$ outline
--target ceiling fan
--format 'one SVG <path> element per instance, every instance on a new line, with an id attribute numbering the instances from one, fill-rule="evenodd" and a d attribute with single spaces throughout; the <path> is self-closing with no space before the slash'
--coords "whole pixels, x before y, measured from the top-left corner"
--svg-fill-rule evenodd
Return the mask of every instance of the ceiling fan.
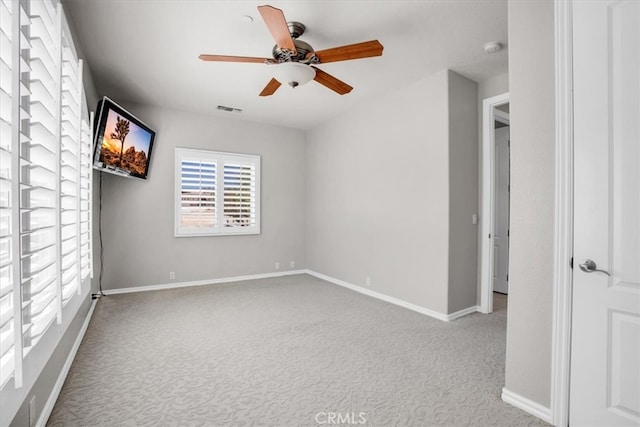
<path id="1" fill-rule="evenodd" d="M 273 77 L 259 95 L 264 96 L 270 96 L 280 87 L 283 82 L 294 88 L 314 80 L 341 95 L 349 93 L 353 88 L 349 85 L 316 67 L 315 65 L 326 63 L 372 57 L 382 55 L 383 47 L 378 40 L 374 40 L 322 50 L 316 51 L 307 43 L 298 39 L 305 32 L 305 26 L 298 22 L 287 22 L 281 10 L 268 5 L 258 6 L 258 10 L 276 42 L 272 52 L 274 58 L 247 57 L 203 54 L 198 57 L 204 61 L 258 63 L 267 64 L 273 66 L 274 79 Z"/>

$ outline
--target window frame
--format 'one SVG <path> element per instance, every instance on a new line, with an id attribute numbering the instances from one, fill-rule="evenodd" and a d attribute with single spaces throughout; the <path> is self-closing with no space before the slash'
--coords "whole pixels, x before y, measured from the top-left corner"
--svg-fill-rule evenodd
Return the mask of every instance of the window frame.
<path id="1" fill-rule="evenodd" d="M 233 153 L 199 149 L 176 147 L 175 152 L 174 199 L 174 237 L 196 237 L 219 236 L 248 235 L 261 235 L 261 156 L 250 154 Z M 215 163 L 215 185 L 214 189 L 215 195 L 216 221 L 214 227 L 186 228 L 181 226 L 182 209 L 182 160 L 192 160 L 197 162 L 208 161 Z M 254 198 L 255 206 L 254 210 L 255 224 L 249 226 L 227 227 L 223 226 L 224 220 L 224 187 L 220 188 L 220 184 L 224 182 L 224 163 L 236 163 L 236 162 L 253 164 L 255 172 L 255 193 Z"/>

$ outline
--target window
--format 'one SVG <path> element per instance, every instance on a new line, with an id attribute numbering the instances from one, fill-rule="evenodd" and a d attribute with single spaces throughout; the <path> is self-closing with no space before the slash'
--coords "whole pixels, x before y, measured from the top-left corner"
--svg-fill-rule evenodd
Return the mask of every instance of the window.
<path id="1" fill-rule="evenodd" d="M 37 344 L 52 323 L 62 323 L 65 305 L 75 296 L 81 294 L 83 280 L 91 276 L 90 238 L 89 231 L 91 180 L 91 121 L 82 88 L 82 62 L 77 57 L 61 5 L 55 0 L 30 1 L 0 0 L 0 95 L 1 99 L 0 128 L 2 139 L 0 146 L 0 276 L 0 388 L 13 376 L 15 386 L 20 388 L 22 380 L 22 360 Z"/>
<path id="2" fill-rule="evenodd" d="M 260 156 L 236 154 L 190 149 L 176 148 L 175 194 L 175 236 L 199 236 L 245 234 L 260 234 Z"/>

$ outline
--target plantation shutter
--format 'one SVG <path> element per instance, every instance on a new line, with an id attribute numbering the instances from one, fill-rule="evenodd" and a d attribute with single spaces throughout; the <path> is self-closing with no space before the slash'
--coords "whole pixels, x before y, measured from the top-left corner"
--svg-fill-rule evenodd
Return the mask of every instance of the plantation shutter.
<path id="1" fill-rule="evenodd" d="M 61 106 L 60 149 L 60 203 L 61 269 L 62 303 L 64 307 L 74 293 L 79 293 L 81 277 L 80 266 L 80 198 L 79 191 L 81 168 L 80 159 L 81 139 L 81 65 L 75 55 L 70 35 L 64 30 L 61 35 L 62 51 L 61 90 L 60 102 Z"/>
<path id="2" fill-rule="evenodd" d="M 57 0 L 0 0 L 0 293 L 0 389 L 13 375 L 15 387 L 22 387 L 22 360 L 42 337 L 49 326 L 56 320 L 61 324 L 64 305 L 75 295 L 81 293 L 81 280 L 91 274 L 90 218 L 91 176 L 91 132 L 88 113 L 82 87 L 82 62 L 78 60 L 61 6 Z"/>
<path id="3" fill-rule="evenodd" d="M 29 123 L 21 131 L 21 171 L 20 175 L 21 191 L 21 250 L 23 341 L 25 355 L 36 344 L 48 327 L 56 318 L 60 319 L 62 306 L 61 294 L 58 290 L 62 272 L 59 265 L 62 246 L 59 233 L 61 221 L 61 182 L 58 177 L 60 173 L 60 61 L 60 17 L 55 4 L 47 0 L 24 3 L 29 9 L 30 25 L 20 27 L 26 29 L 30 49 L 21 49 L 30 68 L 21 70 L 22 82 L 25 88 L 22 94 L 26 116 L 21 123 Z"/>
<path id="4" fill-rule="evenodd" d="M 241 234 L 260 234 L 259 208 L 260 190 L 259 182 L 260 156 L 225 153 L 192 149 L 176 148 L 176 223 L 175 230 L 176 236 Z"/>
<path id="5" fill-rule="evenodd" d="M 91 232 L 91 202 L 92 168 L 93 114 L 91 114 L 89 120 L 86 119 L 86 102 L 83 102 L 82 118 L 81 122 L 80 153 L 80 179 L 79 188 L 80 198 L 79 202 L 80 228 L 80 264 L 81 280 L 88 278 L 93 276 Z"/>
<path id="6" fill-rule="evenodd" d="M 216 160 L 185 157 L 180 160 L 180 191 L 179 228 L 184 232 L 195 231 L 200 232 L 207 230 L 212 231 L 217 229 L 218 225 L 216 208 L 217 202 L 216 195 L 217 165 Z"/>
<path id="7" fill-rule="evenodd" d="M 223 172 L 224 192 L 223 200 L 224 212 L 224 226 L 233 228 L 256 227 L 256 165 L 255 161 L 247 160 L 240 158 L 230 158 L 224 160 Z"/>
<path id="8" fill-rule="evenodd" d="M 17 178 L 18 172 L 18 157 L 11 154 L 19 151 L 17 140 L 18 124 L 18 110 L 13 106 L 18 96 L 13 96 L 19 85 L 16 62 L 18 55 L 18 43 L 13 41 L 20 37 L 18 20 L 20 12 L 18 5 L 11 0 L 1 0 L 0 5 L 0 388 L 10 379 L 14 372 L 21 370 L 21 356 L 17 354 L 22 346 L 16 346 L 16 332 L 20 336 L 20 326 L 15 324 L 19 321 L 14 315 L 14 308 L 20 306 L 20 292 L 14 292 L 15 281 L 20 279 L 14 276 L 15 265 L 19 260 L 17 256 L 18 240 L 14 226 L 17 222 L 18 197 L 19 185 Z"/>

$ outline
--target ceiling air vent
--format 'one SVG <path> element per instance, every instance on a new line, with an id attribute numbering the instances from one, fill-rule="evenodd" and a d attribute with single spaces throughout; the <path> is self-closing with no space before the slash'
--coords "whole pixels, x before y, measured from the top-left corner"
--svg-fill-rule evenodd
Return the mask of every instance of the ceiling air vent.
<path id="1" fill-rule="evenodd" d="M 218 104 L 217 109 L 220 110 L 228 112 L 242 112 L 242 109 L 220 105 L 219 106 Z"/>

